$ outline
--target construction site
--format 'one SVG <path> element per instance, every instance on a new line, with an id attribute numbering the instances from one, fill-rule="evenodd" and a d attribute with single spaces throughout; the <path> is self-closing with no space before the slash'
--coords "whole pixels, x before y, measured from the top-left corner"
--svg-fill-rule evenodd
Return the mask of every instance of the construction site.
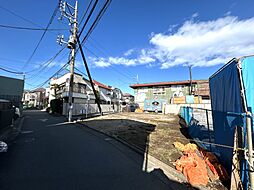
<path id="1" fill-rule="evenodd" d="M 160 190 L 196 189 L 205 190 L 254 190 L 254 151 L 253 147 L 254 125 L 254 32 L 253 1 L 249 0 L 242 2 L 233 0 L 227 1 L 155 1 L 71 0 L 19 1 L 2 1 L 0 8 L 1 21 L 0 93 L 0 189 L 50 190 L 91 189 L 127 190 L 131 189 Z"/>

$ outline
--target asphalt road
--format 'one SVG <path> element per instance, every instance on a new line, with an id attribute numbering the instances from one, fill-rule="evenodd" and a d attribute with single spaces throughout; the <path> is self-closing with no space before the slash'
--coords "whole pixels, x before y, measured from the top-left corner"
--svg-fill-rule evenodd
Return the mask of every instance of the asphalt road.
<path id="1" fill-rule="evenodd" d="M 62 117 L 52 116 L 40 111 L 26 111 L 21 134 L 10 144 L 8 152 L 0 154 L 0 189 L 3 190 L 52 190 L 79 189 L 86 190 L 107 189 L 112 190 L 129 189 L 146 189 L 144 190 L 154 189 L 158 190 L 171 189 L 176 184 L 173 182 L 166 183 L 154 173 L 147 173 L 142 171 L 143 157 L 115 140 L 96 132 L 76 124 L 64 123 L 65 119 Z M 163 175 L 161 170 L 159 175 Z"/>

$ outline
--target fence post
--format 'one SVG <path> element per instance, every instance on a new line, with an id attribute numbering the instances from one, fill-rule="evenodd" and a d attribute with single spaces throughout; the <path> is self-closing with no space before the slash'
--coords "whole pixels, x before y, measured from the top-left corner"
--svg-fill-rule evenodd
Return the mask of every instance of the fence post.
<path id="1" fill-rule="evenodd" d="M 211 135 L 209 122 L 208 111 L 206 108 L 206 115 L 207 123 L 209 138 L 209 142 L 210 144 L 211 142 Z M 211 143 L 210 145 L 210 152 L 212 150 L 211 146 Z"/>
<path id="2" fill-rule="evenodd" d="M 252 122 L 251 118 L 252 114 L 249 112 L 247 112 L 246 119 L 247 136 L 247 144 L 248 148 L 247 146 L 248 152 L 248 158 L 247 158 L 249 162 L 248 161 L 249 165 L 249 176 L 250 188 L 253 190 L 254 188 L 254 179 L 253 162 L 254 164 L 253 155 L 252 132 L 252 125 L 251 121 Z"/>

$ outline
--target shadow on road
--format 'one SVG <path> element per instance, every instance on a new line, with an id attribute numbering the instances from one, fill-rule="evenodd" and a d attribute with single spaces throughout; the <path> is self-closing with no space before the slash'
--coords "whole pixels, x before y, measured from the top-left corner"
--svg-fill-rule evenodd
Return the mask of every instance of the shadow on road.
<path id="1" fill-rule="evenodd" d="M 166 184 L 169 189 L 196 189 L 185 183 L 180 183 L 175 177 L 175 180 L 169 179 L 167 175 L 165 175 L 164 171 L 155 164 L 157 163 L 150 163 L 149 157 L 150 151 L 149 153 L 150 143 L 150 134 L 156 130 L 156 125 L 128 119 L 94 119 L 87 122 L 84 122 L 83 125 L 88 126 L 93 129 L 95 129 L 101 132 L 114 137 L 119 140 L 123 143 L 128 145 L 137 152 L 141 155 L 141 159 L 135 161 L 138 163 L 140 170 L 141 171 L 149 175 L 154 176 L 159 179 L 165 184 Z M 124 154 L 128 154 L 127 152 Z"/>
<path id="2" fill-rule="evenodd" d="M 97 130 L 102 131 L 110 136 L 99 133 L 78 124 L 66 124 L 64 117 L 55 117 L 44 112 L 38 111 L 25 111 L 26 118 L 22 130 L 23 131 L 11 146 L 8 152 L 0 155 L 0 190 L 11 189 L 63 189 L 107 189 L 111 190 L 126 189 L 142 189 L 149 190 L 158 189 L 162 190 L 167 189 L 194 189 L 186 184 L 180 183 L 173 179 L 169 179 L 161 168 L 151 166 L 149 158 L 149 144 L 150 134 L 155 131 L 155 126 L 150 124 L 126 119 L 112 120 L 98 120 L 93 123 Z M 134 146 L 142 153 L 138 154 L 126 146 L 110 137 L 113 136 Z"/>

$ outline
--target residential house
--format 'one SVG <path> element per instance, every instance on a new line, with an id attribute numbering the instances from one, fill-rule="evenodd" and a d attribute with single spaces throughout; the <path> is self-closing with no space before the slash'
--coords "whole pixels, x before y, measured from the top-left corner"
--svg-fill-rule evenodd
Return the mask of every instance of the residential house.
<path id="1" fill-rule="evenodd" d="M 93 80 L 94 85 L 97 92 L 99 92 L 98 94 L 100 99 L 100 103 L 103 104 L 111 104 L 111 98 L 113 94 L 112 95 L 113 91 L 112 91 L 113 89 L 109 86 L 105 85 L 95 80 Z M 90 85 L 90 82 L 89 83 Z"/>
<path id="2" fill-rule="evenodd" d="M 35 107 L 41 109 L 47 106 L 46 95 L 46 89 L 44 88 L 38 88 L 34 90 L 28 90 L 24 91 L 23 98 L 23 105 L 25 105 L 27 107 Z"/>
<path id="3" fill-rule="evenodd" d="M 198 97 L 197 99 L 199 102 L 209 100 L 210 95 L 209 94 L 209 85 L 208 80 L 193 80 L 191 81 L 191 82 L 188 80 L 184 81 L 178 81 L 162 82 L 150 83 L 138 84 L 134 84 L 130 86 L 133 90 L 134 88 L 135 103 L 138 103 L 141 108 L 143 108 L 146 101 L 148 105 L 150 101 L 152 103 L 156 100 L 163 102 L 163 104 L 184 103 L 186 103 L 187 99 L 191 94 L 191 97 Z M 158 103 L 157 101 L 156 104 Z"/>
<path id="4" fill-rule="evenodd" d="M 95 95 L 94 95 L 90 81 L 79 74 L 75 73 L 74 75 L 73 94 L 72 93 L 73 101 L 73 115 L 77 115 L 88 114 L 98 112 L 98 109 L 95 100 Z M 61 99 L 63 103 L 63 115 L 68 115 L 69 103 L 68 105 L 69 99 L 69 90 L 70 72 L 58 78 L 52 78 L 50 82 L 49 98 L 49 102 L 54 99 Z M 103 84 L 93 79 L 94 86 L 98 96 L 99 95 L 101 105 L 103 112 L 112 111 L 112 107 L 111 105 L 114 92 L 113 88 Z"/>
<path id="5" fill-rule="evenodd" d="M 134 101 L 134 96 L 128 93 L 124 93 L 123 96 L 123 102 L 128 103 L 126 104 L 130 103 L 133 103 Z"/>

